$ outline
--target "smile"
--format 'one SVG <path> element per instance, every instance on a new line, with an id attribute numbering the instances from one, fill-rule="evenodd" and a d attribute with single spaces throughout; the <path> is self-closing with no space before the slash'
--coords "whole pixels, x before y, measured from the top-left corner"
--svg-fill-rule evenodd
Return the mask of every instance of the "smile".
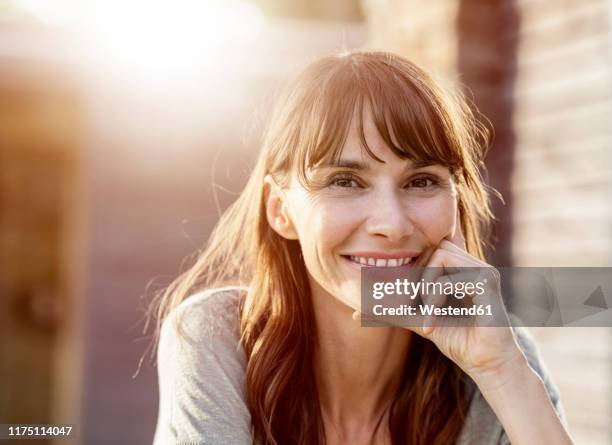
<path id="1" fill-rule="evenodd" d="M 363 266 L 378 267 L 397 267 L 409 265 L 415 261 L 417 257 L 415 256 L 410 257 L 388 258 L 387 259 L 381 258 L 377 258 L 361 256 L 349 255 L 344 255 L 342 256 L 353 263 Z"/>

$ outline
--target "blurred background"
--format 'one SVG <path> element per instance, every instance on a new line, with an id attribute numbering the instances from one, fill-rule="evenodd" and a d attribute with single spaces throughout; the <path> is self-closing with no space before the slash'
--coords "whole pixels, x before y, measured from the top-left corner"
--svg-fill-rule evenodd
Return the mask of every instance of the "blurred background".
<path id="1" fill-rule="evenodd" d="M 158 408 L 157 373 L 147 353 L 152 337 L 143 334 L 144 311 L 153 294 L 176 276 L 184 259 L 204 243 L 221 210 L 236 197 L 247 178 L 271 104 L 283 81 L 318 56 L 349 49 L 368 47 L 398 52 L 450 81 L 458 82 L 495 127 L 495 142 L 487 158 L 488 182 L 504 195 L 505 204 L 495 200 L 497 221 L 489 259 L 493 265 L 544 266 L 611 266 L 612 257 L 611 2 L 607 0 L 439 0 L 260 0 L 188 1 L 0 0 L 0 423 L 72 423 L 80 432 L 76 444 L 151 444 Z M 531 328 L 564 401 L 568 422 L 578 444 L 612 444 L 612 328 Z"/>

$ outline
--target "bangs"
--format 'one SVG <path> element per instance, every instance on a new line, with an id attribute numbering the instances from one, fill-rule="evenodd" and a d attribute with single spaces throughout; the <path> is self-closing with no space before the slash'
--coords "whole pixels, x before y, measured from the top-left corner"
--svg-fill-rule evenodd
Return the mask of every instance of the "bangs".
<path id="1" fill-rule="evenodd" d="M 368 57 L 366 52 L 363 57 L 359 54 L 324 59 L 309 70 L 311 77 L 310 93 L 316 91 L 304 117 L 306 121 L 300 130 L 302 143 L 297 155 L 298 176 L 304 185 L 314 186 L 308 178 L 307 171 L 322 162 L 336 163 L 339 159 L 348 136 L 353 117 L 355 118 L 362 147 L 371 158 L 379 162 L 384 162 L 374 155 L 367 143 L 364 130 L 364 121 L 367 109 L 380 136 L 392 152 L 400 158 L 428 164 L 440 164 L 448 167 L 453 171 L 461 166 L 461 148 L 453 136 L 452 122 L 440 92 L 433 89 L 434 84 L 427 74 L 410 63 L 390 55 L 376 58 Z"/>

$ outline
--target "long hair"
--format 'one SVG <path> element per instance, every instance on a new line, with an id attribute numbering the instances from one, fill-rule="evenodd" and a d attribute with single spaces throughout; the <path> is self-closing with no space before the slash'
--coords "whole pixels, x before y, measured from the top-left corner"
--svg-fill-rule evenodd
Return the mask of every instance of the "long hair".
<path id="1" fill-rule="evenodd" d="M 191 267 L 174 281 L 155 301 L 158 334 L 163 319 L 183 300 L 200 289 L 236 285 L 248 288 L 240 303 L 240 333 L 247 360 L 245 383 L 247 404 L 251 414 L 253 437 L 256 442 L 264 445 L 319 444 L 326 442 L 312 363 L 318 339 L 306 270 L 299 243 L 279 236 L 267 223 L 264 194 L 264 178 L 269 173 L 282 186 L 286 186 L 291 172 L 296 171 L 305 187 L 315 187 L 308 179 L 307 170 L 320 161 L 339 158 L 353 115 L 359 116 L 358 125 L 364 150 L 373 158 L 377 159 L 367 145 L 363 128 L 364 108 L 370 107 L 376 128 L 387 145 L 398 157 L 444 165 L 450 169 L 457 185 L 460 221 L 470 254 L 483 258 L 483 239 L 492 216 L 486 188 L 479 173 L 487 143 L 487 132 L 460 94 L 445 91 L 423 70 L 401 57 L 387 53 L 361 51 L 323 58 L 308 67 L 286 88 L 271 117 L 255 167 L 241 195 L 220 218 L 203 252 Z M 456 441 L 464 420 L 467 402 L 464 373 L 429 341 L 415 335 L 399 388 L 392 404 L 388 426 L 394 444 L 447 444 Z"/>

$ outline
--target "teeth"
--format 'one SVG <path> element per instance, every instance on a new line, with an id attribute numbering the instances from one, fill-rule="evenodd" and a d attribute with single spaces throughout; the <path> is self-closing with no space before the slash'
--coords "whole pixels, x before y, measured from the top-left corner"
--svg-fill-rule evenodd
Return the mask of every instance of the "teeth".
<path id="1" fill-rule="evenodd" d="M 379 267 L 397 267 L 411 263 L 412 259 L 411 257 L 392 259 L 387 260 L 383 259 L 368 258 L 366 257 L 350 256 L 350 259 L 354 262 L 364 265 Z"/>

